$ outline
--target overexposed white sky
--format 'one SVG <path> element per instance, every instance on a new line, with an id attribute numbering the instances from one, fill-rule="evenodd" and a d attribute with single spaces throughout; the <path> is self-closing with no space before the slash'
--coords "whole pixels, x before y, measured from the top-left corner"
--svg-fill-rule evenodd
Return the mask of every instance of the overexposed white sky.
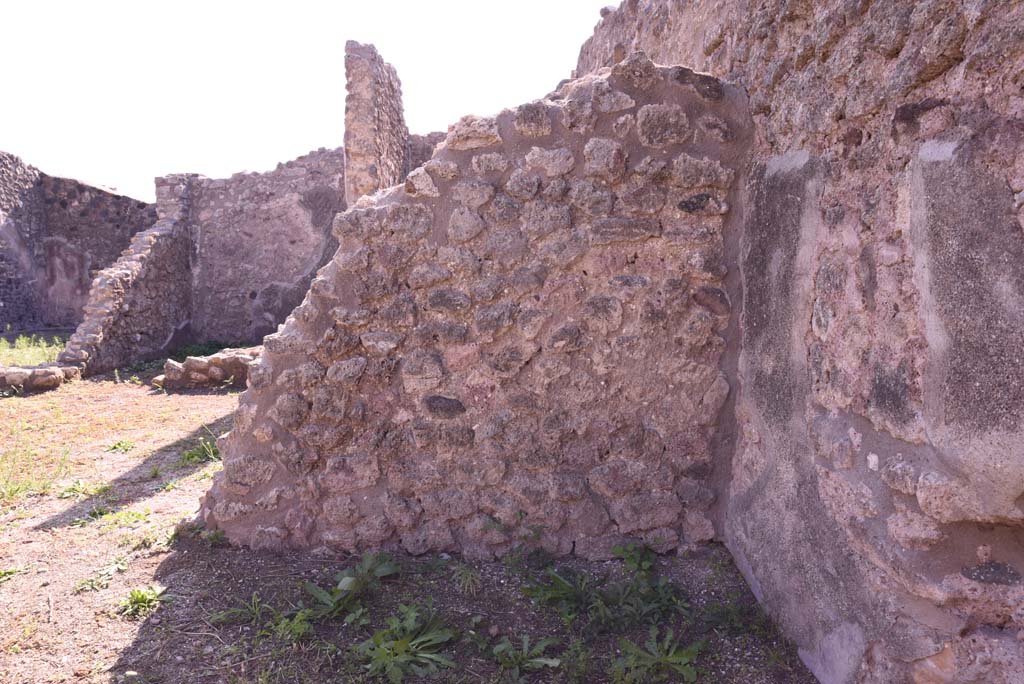
<path id="1" fill-rule="evenodd" d="M 151 202 L 154 177 L 177 172 L 194 172 L 220 178 L 239 171 L 262 171 L 317 148 L 342 146 L 345 90 L 344 45 L 348 39 L 372 43 L 397 70 L 403 86 L 406 119 L 412 133 L 442 130 L 466 113 L 487 114 L 546 95 L 573 70 L 580 47 L 600 18 L 599 9 L 614 0 L 415 1 L 411 0 L 258 1 L 212 0 L 52 1 L 14 0 L 0 2 L 0 147 L 50 175 L 68 176 Z"/>

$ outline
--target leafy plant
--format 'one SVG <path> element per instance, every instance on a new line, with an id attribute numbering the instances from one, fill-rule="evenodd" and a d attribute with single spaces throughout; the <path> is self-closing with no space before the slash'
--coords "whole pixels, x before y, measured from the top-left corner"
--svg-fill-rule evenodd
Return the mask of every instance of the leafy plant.
<path id="1" fill-rule="evenodd" d="M 560 656 L 562 676 L 560 681 L 566 684 L 585 684 L 590 681 L 590 666 L 593 656 L 582 640 L 577 639 L 573 641 Z"/>
<path id="2" fill-rule="evenodd" d="M 473 646 L 480 653 L 484 653 L 488 651 L 491 639 L 489 634 L 485 627 L 485 617 L 481 615 L 475 615 L 470 618 L 470 628 L 462 632 L 462 641 L 466 642 Z"/>
<path id="3" fill-rule="evenodd" d="M 249 624 L 260 624 L 265 613 L 270 614 L 274 609 L 260 599 L 258 594 L 254 592 L 249 600 L 240 602 L 238 606 L 214 613 L 210 619 L 211 623 L 216 624 L 242 623 Z"/>
<path id="4" fill-rule="evenodd" d="M 656 558 L 655 551 L 645 544 L 630 543 L 625 545 L 617 545 L 612 548 L 612 552 L 614 556 L 621 559 L 626 567 L 630 571 L 643 577 L 648 576 L 653 568 Z"/>
<path id="5" fill-rule="evenodd" d="M 294 644 L 300 642 L 310 634 L 313 628 L 310 621 L 314 614 L 313 610 L 306 608 L 298 609 L 292 616 L 280 615 L 276 615 L 273 630 L 278 637 Z"/>
<path id="6" fill-rule="evenodd" d="M 127 440 L 121 439 L 108 446 L 104 451 L 106 452 L 127 453 L 135 448 L 135 446 L 133 442 Z"/>
<path id="7" fill-rule="evenodd" d="M 219 529 L 207 530 L 201 533 L 200 536 L 210 547 L 217 547 L 226 546 L 228 543 L 226 536 L 223 530 Z"/>
<path id="8" fill-rule="evenodd" d="M 453 632 L 445 626 L 442 618 L 434 613 L 429 604 L 425 609 L 417 605 L 399 605 L 398 616 L 387 617 L 387 627 L 374 633 L 373 637 L 355 646 L 355 652 L 365 660 L 364 668 L 371 675 L 383 675 L 393 684 L 400 684 L 407 675 L 425 676 L 436 673 L 440 668 L 451 667 L 455 664 L 441 652 L 445 645 L 453 639 Z"/>
<path id="9" fill-rule="evenodd" d="M 560 659 L 544 657 L 544 652 L 551 646 L 557 643 L 557 640 L 550 638 L 541 639 L 531 646 L 529 636 L 523 635 L 521 645 L 518 649 L 506 636 L 494 647 L 492 652 L 495 659 L 501 668 L 502 680 L 511 684 L 520 684 L 526 681 L 524 673 L 537 671 L 546 668 L 557 668 L 560 664 Z"/>
<path id="10" fill-rule="evenodd" d="M 58 355 L 63 349 L 68 338 L 68 335 L 20 334 L 10 340 L 5 337 L 0 337 L 0 366 L 32 366 L 56 360 Z"/>
<path id="11" fill-rule="evenodd" d="M 2 584 L 10 579 L 21 571 L 16 568 L 9 568 L 7 569 L 0 569 L 0 584 Z"/>
<path id="12" fill-rule="evenodd" d="M 560 573 L 552 569 L 546 573 L 548 582 L 527 585 L 523 592 L 538 602 L 553 607 L 567 625 L 576 625 L 584 632 L 600 632 L 617 631 L 640 624 L 651 624 L 687 612 L 688 605 L 677 587 L 663 578 L 653 583 L 649 578 L 638 575 L 628 582 L 606 584 L 605 578 L 595 578 L 585 573 L 567 571 Z"/>
<path id="13" fill-rule="evenodd" d="M 455 569 L 455 579 L 460 591 L 464 594 L 471 596 L 475 596 L 478 594 L 482 584 L 480 575 L 475 569 L 470 566 L 463 564 L 458 564 Z"/>
<path id="14" fill-rule="evenodd" d="M 716 601 L 708 604 L 704 610 L 703 619 L 705 625 L 720 632 L 735 635 L 753 634 L 761 638 L 769 639 L 774 637 L 776 631 L 774 625 L 757 603 L 745 599 L 743 593 L 735 591 L 729 593 L 723 601 Z"/>
<path id="15" fill-rule="evenodd" d="M 688 605 L 677 587 L 663 578 L 655 582 L 638 575 L 632 581 L 611 585 L 599 591 L 589 608 L 590 625 L 600 631 L 609 631 L 619 627 L 630 627 L 638 625 L 651 625 L 688 611 Z"/>
<path id="16" fill-rule="evenodd" d="M 127 597 L 120 602 L 118 612 L 125 617 L 132 619 L 137 619 L 148 615 L 157 609 L 161 603 L 167 600 L 164 596 L 167 588 L 151 586 L 141 589 L 132 589 Z"/>
<path id="17" fill-rule="evenodd" d="M 593 602 L 599 598 L 598 589 L 603 580 L 597 580 L 586 573 L 567 570 L 560 573 L 554 569 L 549 569 L 546 574 L 548 582 L 525 585 L 523 592 L 529 597 L 541 603 L 554 607 L 566 624 L 572 624 L 578 617 L 587 615 Z"/>
<path id="18" fill-rule="evenodd" d="M 196 446 L 191 449 L 184 451 L 179 459 L 179 463 L 183 465 L 198 465 L 208 462 L 220 460 L 219 450 L 214 440 L 204 437 L 200 437 Z"/>
<path id="19" fill-rule="evenodd" d="M 58 498 L 63 499 L 73 498 L 79 500 L 90 497 L 102 495 L 108 493 L 111 489 L 111 484 L 89 484 L 80 479 L 77 479 L 58 494 Z"/>
<path id="20" fill-rule="evenodd" d="M 115 574 L 126 572 L 128 565 L 127 559 L 120 555 L 109 564 L 103 567 L 93 576 L 79 582 L 75 587 L 73 591 L 77 594 L 87 591 L 96 591 L 107 588 Z"/>
<path id="21" fill-rule="evenodd" d="M 684 682 L 695 682 L 698 674 L 694 664 L 700 651 L 703 647 L 703 642 L 697 642 L 684 647 L 679 644 L 672 630 L 667 630 L 659 641 L 658 627 L 651 626 L 648 640 L 641 647 L 626 639 L 620 639 L 619 644 L 624 655 L 613 664 L 611 671 L 613 684 L 641 684 L 670 681 L 675 676 L 681 677 Z"/>
<path id="22" fill-rule="evenodd" d="M 318 602 L 313 614 L 318 618 L 333 618 L 345 613 L 350 614 L 361 607 L 358 602 L 360 596 L 379 586 L 381 579 L 397 574 L 401 569 L 387 554 L 374 554 L 366 553 L 356 566 L 344 569 L 335 576 L 336 585 L 326 590 L 311 582 L 305 582 L 303 587 Z"/>
<path id="23" fill-rule="evenodd" d="M 86 514 L 84 517 L 76 519 L 70 523 L 70 527 L 76 528 L 78 527 L 82 527 L 111 513 L 111 509 L 104 505 L 94 505 Z"/>

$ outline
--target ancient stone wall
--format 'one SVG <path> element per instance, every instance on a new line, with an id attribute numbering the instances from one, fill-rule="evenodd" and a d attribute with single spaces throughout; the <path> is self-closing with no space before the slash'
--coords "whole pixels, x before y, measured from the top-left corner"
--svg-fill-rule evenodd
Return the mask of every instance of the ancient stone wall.
<path id="1" fill-rule="evenodd" d="M 823 682 L 1024 682 L 1024 584 L 1024 394 L 1024 152 L 1024 4 L 935 0 L 922 2 L 628 1 L 605 17 L 581 52 L 577 74 L 590 73 L 639 48 L 659 62 L 683 63 L 736 82 L 748 90 L 755 127 L 754 163 L 744 180 L 747 212 L 738 261 L 742 296 L 742 353 L 735 377 L 741 390 L 734 411 L 740 437 L 721 454 L 731 459 L 717 514 L 718 527 L 759 596 L 798 642 L 803 658 Z"/>
<path id="2" fill-rule="evenodd" d="M 344 150 L 319 150 L 281 165 L 271 172 L 237 174 L 228 179 L 196 178 L 191 185 L 190 212 L 186 218 L 193 241 L 191 270 L 192 310 L 191 336 L 194 341 L 252 344 L 277 328 L 291 310 L 300 303 L 316 270 L 330 258 L 338 245 L 330 233 L 334 215 L 344 207 Z"/>
<path id="3" fill-rule="evenodd" d="M 341 246 L 279 333 L 266 337 L 263 356 L 251 371 L 231 433 L 221 443 L 225 467 L 205 501 L 203 516 L 235 541 L 259 547 L 403 548 L 412 553 L 458 549 L 471 556 L 490 557 L 530 540 L 557 554 L 609 558 L 611 546 L 628 537 L 645 539 L 663 551 L 714 534 L 705 513 L 714 501 L 708 484 L 716 420 L 731 388 L 720 370 L 732 305 L 724 289 L 726 241 L 748 127 L 743 96 L 731 87 L 694 89 L 691 72 L 636 59 L 565 85 L 550 97 L 489 118 L 466 117 L 453 127 L 433 158 L 404 183 L 339 216 L 334 227 Z"/>
<path id="4" fill-rule="evenodd" d="M 188 389 L 210 387 L 221 388 L 229 386 L 236 387 L 244 387 L 247 382 L 249 368 L 259 357 L 262 352 L 262 346 L 226 349 L 207 356 L 196 357 L 188 356 L 182 363 L 169 358 L 165 363 L 163 374 L 153 379 L 153 384 L 164 389 Z"/>
<path id="5" fill-rule="evenodd" d="M 157 205 L 159 220 L 149 229 L 134 236 L 128 249 L 112 266 L 100 272 L 92 284 L 84 318 L 60 355 L 59 362 L 79 366 L 87 375 L 104 372 L 136 362 L 160 357 L 173 347 L 187 341 L 192 307 L 191 273 L 189 263 L 192 244 L 189 233 L 190 194 L 196 176 L 180 175 L 157 180 Z"/>
<path id="6" fill-rule="evenodd" d="M 342 150 L 320 150 L 281 165 L 269 173 L 237 174 L 228 179 L 215 180 L 192 174 L 157 179 L 159 221 L 150 230 L 137 236 L 123 258 L 94 281 L 85 317 L 60 360 L 80 365 L 88 375 L 164 354 L 174 346 L 190 342 L 252 343 L 273 330 L 303 298 L 314 273 L 334 253 L 337 243 L 330 231 L 335 214 L 342 208 L 343 158 Z"/>
<path id="7" fill-rule="evenodd" d="M 409 171 L 409 134 L 404 119 L 400 81 L 393 67 L 382 59 L 374 46 L 347 41 L 345 51 L 346 84 L 347 88 L 344 143 L 346 157 L 345 198 L 350 206 L 361 197 L 400 183 Z M 416 149 L 416 155 L 422 155 L 421 144 Z"/>
<path id="8" fill-rule="evenodd" d="M 130 198 L 117 195 L 72 180 L 48 176 L 28 166 L 12 155 L 0 152 L 0 303 L 0 328 L 73 327 L 80 320 L 92 278 L 101 269 L 111 264 L 128 244 L 132 235 L 152 225 L 156 219 L 154 206 Z"/>
<path id="9" fill-rule="evenodd" d="M 42 232 L 43 221 L 40 210 L 41 203 L 38 188 L 39 172 L 12 155 L 0 151 L 0 332 L 8 328 L 19 329 L 39 326 L 40 294 L 34 284 L 32 276 L 35 270 L 32 251 L 24 235 L 35 235 Z"/>
<path id="10" fill-rule="evenodd" d="M 431 158 L 437 145 L 445 139 L 447 133 L 441 132 L 435 132 L 424 135 L 416 134 L 410 134 L 408 140 L 408 172 L 418 168 Z M 403 175 L 401 180 L 405 179 L 407 173 Z"/>

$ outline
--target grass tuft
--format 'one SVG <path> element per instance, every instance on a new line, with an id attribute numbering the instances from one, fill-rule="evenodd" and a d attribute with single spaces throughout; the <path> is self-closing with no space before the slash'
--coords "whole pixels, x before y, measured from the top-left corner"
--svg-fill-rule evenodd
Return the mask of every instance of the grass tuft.
<path id="1" fill-rule="evenodd" d="M 69 336 L 65 334 L 33 334 L 29 335 L 21 334 L 11 340 L 6 337 L 0 337 L 0 366 L 31 366 L 56 361 L 58 355 L 62 351 Z"/>

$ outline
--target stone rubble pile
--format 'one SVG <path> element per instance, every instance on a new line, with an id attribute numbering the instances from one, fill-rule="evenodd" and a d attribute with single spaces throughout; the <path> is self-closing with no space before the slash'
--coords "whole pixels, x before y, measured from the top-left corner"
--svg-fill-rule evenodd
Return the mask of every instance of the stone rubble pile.
<path id="1" fill-rule="evenodd" d="M 189 389 L 211 387 L 245 387 L 251 365 L 257 361 L 262 351 L 262 346 L 248 348 L 226 349 L 211 355 L 199 357 L 188 357 L 181 363 L 168 358 L 164 366 L 164 373 L 154 378 L 153 384 L 166 389 Z"/>

